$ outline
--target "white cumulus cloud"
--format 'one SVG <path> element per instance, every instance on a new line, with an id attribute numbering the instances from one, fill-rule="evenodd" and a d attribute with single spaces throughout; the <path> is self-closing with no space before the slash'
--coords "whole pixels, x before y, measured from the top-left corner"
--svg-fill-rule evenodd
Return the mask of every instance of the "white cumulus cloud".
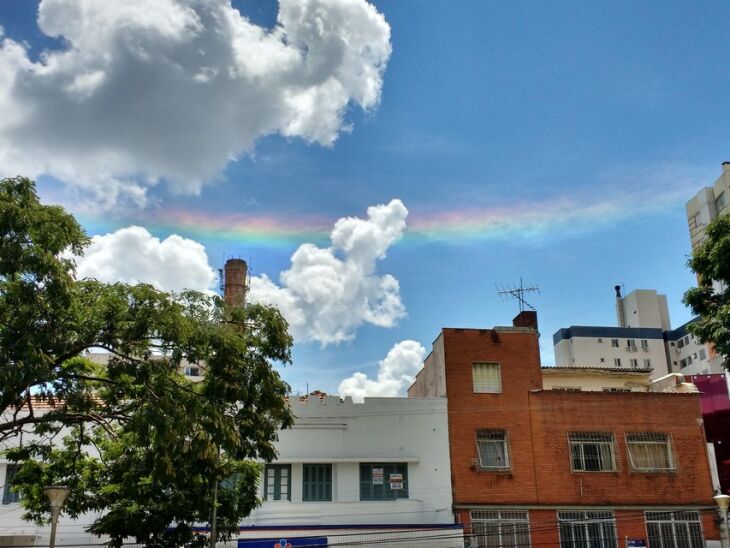
<path id="1" fill-rule="evenodd" d="M 64 39 L 64 48 L 44 52 L 37 61 L 30 58 L 25 45 L 0 35 L 0 175 L 53 175 L 107 208 L 126 201 L 143 206 L 148 188 L 164 180 L 176 192 L 195 192 L 218 175 L 229 161 L 251 150 L 257 138 L 276 133 L 328 146 L 351 127 L 344 117 L 350 104 L 372 110 L 379 103 L 385 69 L 391 52 L 390 29 L 383 16 L 366 0 L 280 0 L 276 27 L 268 30 L 252 23 L 226 0 L 41 0 L 37 23 L 46 35 Z"/>
<path id="2" fill-rule="evenodd" d="M 383 327 L 392 327 L 406 312 L 401 300 L 399 283 L 391 274 L 377 275 L 376 263 L 385 257 L 387 250 L 402 234 L 406 226 L 407 209 L 400 200 L 393 200 L 387 204 L 368 207 L 366 220 L 353 217 L 341 218 L 336 222 L 330 236 L 332 245 L 324 249 L 312 244 L 302 244 L 292 256 L 290 268 L 281 273 L 279 285 L 265 275 L 251 277 L 250 301 L 276 305 L 289 323 L 296 340 L 315 340 L 324 345 L 353 339 L 358 327 L 365 323 Z"/>
<path id="3" fill-rule="evenodd" d="M 357 372 L 342 381 L 339 386 L 339 395 L 344 396 L 351 396 L 354 401 L 362 401 L 364 397 L 392 397 L 405 396 L 408 387 L 413 383 L 426 355 L 426 350 L 421 344 L 413 340 L 404 340 L 394 345 L 383 360 L 379 362 L 377 380 L 369 379 L 367 375 L 361 372 Z"/>
<path id="4" fill-rule="evenodd" d="M 216 282 L 216 273 L 209 265 L 207 255 L 203 246 L 198 242 L 175 235 L 170 236 L 163 240 L 154 237 L 144 227 L 130 226 L 109 234 L 93 237 L 83 256 L 76 258 L 77 268 L 77 278 L 94 278 L 108 283 L 123 282 L 132 284 L 139 283 L 149 283 L 162 290 L 169 291 L 179 291 L 184 289 L 207 290 Z"/>

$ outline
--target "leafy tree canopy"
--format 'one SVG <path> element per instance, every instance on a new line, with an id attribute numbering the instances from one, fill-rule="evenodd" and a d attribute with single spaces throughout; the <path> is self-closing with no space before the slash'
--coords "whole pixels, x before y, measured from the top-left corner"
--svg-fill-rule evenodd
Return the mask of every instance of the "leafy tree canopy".
<path id="1" fill-rule="evenodd" d="M 89 240 L 73 217 L 60 207 L 40 204 L 32 181 L 21 177 L 0 180 L 0 442 L 11 448 L 6 454 L 23 464 L 13 483 L 21 494 L 28 520 L 47 521 L 50 512 L 42 486 L 63 483 L 72 489 L 63 511 L 72 518 L 91 511 L 101 513 L 89 531 L 109 535 L 116 546 L 129 537 L 150 546 L 176 546 L 203 541 L 191 526 L 210 522 L 214 487 L 224 486 L 217 490 L 217 524 L 222 537 L 235 531 L 240 520 L 255 507 L 259 467 L 251 459 L 272 460 L 278 429 L 291 425 L 292 417 L 285 400 L 289 387 L 272 367 L 273 362 L 290 363 L 291 338 L 285 321 L 276 309 L 255 305 L 224 311 L 221 298 L 191 291 L 175 294 L 162 292 L 149 285 L 105 284 L 94 280 L 75 280 L 73 257 L 82 253 Z M 190 382 L 178 371 L 186 363 L 198 365 L 205 374 L 200 382 Z M 106 364 L 88 358 L 88 351 L 106 352 Z"/>
<path id="2" fill-rule="evenodd" d="M 714 220 L 706 228 L 706 240 L 694 252 L 687 265 L 698 275 L 699 287 L 692 288 L 685 293 L 684 301 L 700 319 L 692 324 L 688 328 L 702 342 L 714 343 L 717 352 L 725 359 L 725 367 L 730 369 L 730 215 L 725 215 Z"/>

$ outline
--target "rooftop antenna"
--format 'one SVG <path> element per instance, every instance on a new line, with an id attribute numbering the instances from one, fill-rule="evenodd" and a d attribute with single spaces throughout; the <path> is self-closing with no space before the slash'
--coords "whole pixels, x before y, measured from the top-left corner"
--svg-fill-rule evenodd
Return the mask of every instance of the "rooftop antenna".
<path id="1" fill-rule="evenodd" d="M 522 312 L 527 308 L 534 310 L 536 309 L 524 299 L 525 293 L 535 293 L 540 294 L 539 287 L 535 285 L 527 287 L 524 286 L 522 277 L 521 276 L 519 286 L 513 287 L 497 286 L 497 292 L 500 296 L 500 300 L 504 301 L 504 299 L 517 300 L 519 304 L 519 311 Z"/>

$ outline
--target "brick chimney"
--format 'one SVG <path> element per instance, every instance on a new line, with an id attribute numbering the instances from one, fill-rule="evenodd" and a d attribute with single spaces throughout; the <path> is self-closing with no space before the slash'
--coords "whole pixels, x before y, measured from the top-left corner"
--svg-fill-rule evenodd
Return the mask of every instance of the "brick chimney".
<path id="1" fill-rule="evenodd" d="M 526 310 L 520 312 L 513 320 L 513 327 L 525 327 L 533 329 L 536 331 L 538 330 L 537 312 L 533 310 Z"/>
<path id="2" fill-rule="evenodd" d="M 224 302 L 226 308 L 238 308 L 244 306 L 246 295 L 247 265 L 245 261 L 241 259 L 230 259 L 225 263 L 224 278 Z"/>

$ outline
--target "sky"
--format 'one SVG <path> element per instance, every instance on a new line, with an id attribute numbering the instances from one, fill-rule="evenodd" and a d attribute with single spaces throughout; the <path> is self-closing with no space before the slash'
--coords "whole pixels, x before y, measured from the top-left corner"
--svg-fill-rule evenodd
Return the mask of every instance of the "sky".
<path id="1" fill-rule="evenodd" d="M 728 2 L 471 2 L 330 0 L 109 2 L 88 0 L 2 0 L 0 10 L 0 176 L 25 175 L 35 178 L 42 201 L 64 205 L 95 239 L 78 265 L 78 274 L 110 281 L 149 282 L 169 291 L 189 288 L 218 291 L 217 271 L 231 256 L 246 259 L 252 272 L 249 300 L 279 306 L 295 338 L 292 366 L 281 368 L 294 393 L 317 389 L 356 396 L 403 394 L 441 328 L 510 325 L 519 304 L 498 294 L 521 283 L 540 289 L 525 298 L 538 311 L 543 365 L 553 365 L 552 333 L 569 325 L 615 325 L 614 285 L 666 293 L 674 327 L 691 319 L 680 298 L 695 279 L 685 266 L 690 247 L 683 204 L 721 174 L 721 161 L 730 160 L 730 47 L 726 30 L 730 9 Z"/>

